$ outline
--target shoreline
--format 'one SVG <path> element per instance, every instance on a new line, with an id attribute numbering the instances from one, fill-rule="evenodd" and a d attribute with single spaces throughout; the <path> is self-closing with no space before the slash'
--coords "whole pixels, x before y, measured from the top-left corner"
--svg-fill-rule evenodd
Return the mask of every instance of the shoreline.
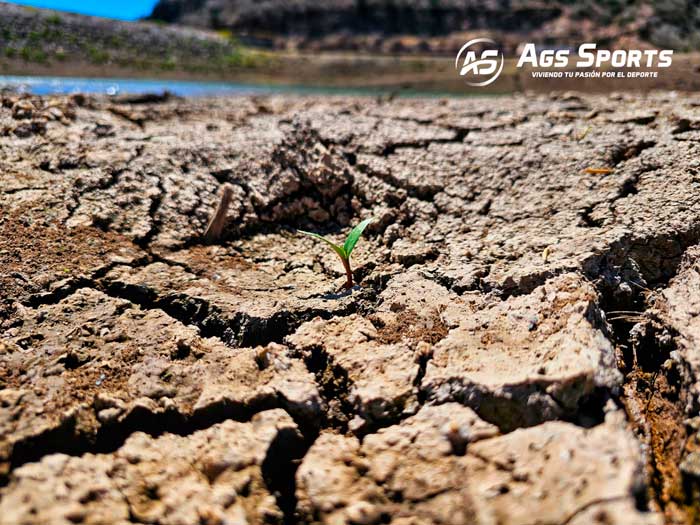
<path id="1" fill-rule="evenodd" d="M 452 94 L 502 94 L 527 91 L 541 92 L 574 90 L 591 93 L 602 93 L 621 90 L 643 92 L 657 90 L 700 91 L 700 75 L 687 73 L 700 69 L 700 53 L 675 55 L 673 67 L 659 71 L 657 78 L 603 78 L 592 76 L 588 78 L 549 78 L 545 75 L 535 79 L 528 69 L 516 70 L 515 59 L 507 59 L 502 76 L 493 84 L 483 88 L 468 87 L 455 72 L 453 59 L 449 58 L 328 53 L 316 55 L 254 51 L 255 57 L 247 67 L 235 67 L 213 70 L 203 65 L 201 70 L 147 68 L 127 67 L 113 63 L 95 64 L 83 61 L 69 61 L 42 63 L 6 58 L 0 61 L 0 75 L 73 77 L 86 78 L 121 78 L 216 82 L 228 82 L 286 87 L 335 88 L 341 87 L 351 89 L 365 88 L 392 91 L 410 91 Z"/>

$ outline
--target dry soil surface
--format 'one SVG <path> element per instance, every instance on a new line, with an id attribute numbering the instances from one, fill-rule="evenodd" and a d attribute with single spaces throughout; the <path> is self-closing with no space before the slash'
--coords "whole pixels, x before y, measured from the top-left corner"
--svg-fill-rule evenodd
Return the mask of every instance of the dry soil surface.
<path id="1" fill-rule="evenodd" d="M 193 524 L 630 524 L 692 523 L 700 519 L 700 417 L 700 98 L 667 93 L 644 97 L 561 94 L 443 100 L 272 97 L 185 101 L 153 98 L 44 98 L 3 95 L 0 116 L 0 524 L 134 523 Z M 294 230 L 314 230 L 340 240 L 358 220 L 376 217 L 352 256 L 357 287 L 343 291 L 344 269 L 331 250 Z M 225 183 L 234 191 L 223 236 L 211 245 L 202 240 Z"/>

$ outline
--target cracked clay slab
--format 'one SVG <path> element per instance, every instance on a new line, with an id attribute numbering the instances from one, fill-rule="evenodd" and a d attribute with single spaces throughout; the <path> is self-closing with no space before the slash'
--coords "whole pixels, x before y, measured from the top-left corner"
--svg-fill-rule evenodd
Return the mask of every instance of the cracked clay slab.
<path id="1" fill-rule="evenodd" d="M 164 430 L 181 425 L 199 426 L 229 417 L 244 418 L 264 408 L 283 407 L 301 420 L 313 426 L 322 408 L 314 378 L 300 360 L 292 359 L 286 347 L 274 344 L 265 347 L 232 349 L 213 338 L 201 338 L 196 328 L 184 326 L 160 310 L 145 310 L 125 300 L 112 298 L 94 289 L 82 289 L 58 303 L 22 311 L 21 325 L 6 331 L 0 339 L 0 461 L 3 476 L 7 474 L 11 464 L 33 459 L 46 447 L 50 450 L 79 450 L 92 442 L 111 442 L 138 429 Z"/>
<path id="2" fill-rule="evenodd" d="M 499 436 L 497 427 L 483 421 L 469 408 L 453 403 L 438 406 L 425 406 L 415 416 L 365 437 L 363 441 L 329 432 L 322 433 L 305 456 L 296 475 L 299 508 L 304 516 L 315 516 L 314 522 L 329 524 L 381 523 L 385 517 L 393 524 L 497 525 L 505 523 L 517 525 L 571 523 L 657 525 L 661 523 L 660 515 L 636 510 L 635 503 L 638 491 L 643 490 L 642 458 L 638 443 L 625 427 L 623 414 L 613 411 L 607 415 L 606 422 L 590 429 L 563 422 L 551 422 Z"/>
<path id="3" fill-rule="evenodd" d="M 700 246 L 694 246 L 687 251 L 680 265 L 678 273 L 670 282 L 668 287 L 661 292 L 654 306 L 662 321 L 675 332 L 677 349 L 672 353 L 671 357 L 684 363 L 688 368 L 688 375 L 685 379 L 690 385 L 690 395 L 688 401 L 688 409 L 690 413 L 695 412 L 696 408 L 700 403 L 700 334 Z M 664 334 L 663 338 L 670 339 L 670 334 Z"/>
<path id="4" fill-rule="evenodd" d="M 185 323 L 198 325 L 207 333 L 221 337 L 226 342 L 235 346 L 250 346 L 271 341 L 278 341 L 302 322 L 319 315 L 345 314 L 356 300 L 354 295 L 337 293 L 332 282 L 323 282 L 301 259 L 296 267 L 290 269 L 288 260 L 273 258 L 266 260 L 253 260 L 217 247 L 206 248 L 195 248 L 169 256 L 174 262 L 187 261 L 187 269 L 175 264 L 157 262 L 135 270 L 130 267 L 118 267 L 108 273 L 104 280 L 110 292 L 147 304 L 153 304 L 170 312 Z M 202 269 L 204 257 L 211 257 L 207 267 Z"/>
<path id="5" fill-rule="evenodd" d="M 124 525 L 136 522 L 169 525 L 189 525 L 197 523 L 282 524 L 283 514 L 270 485 L 270 463 L 299 454 L 301 438 L 296 426 L 287 413 L 278 409 L 256 414 L 249 423 L 236 422 L 229 420 L 185 436 L 167 433 L 156 438 L 140 432 L 132 434 L 126 442 L 114 452 L 101 454 L 89 453 L 75 457 L 59 454 L 46 455 L 41 461 L 24 465 L 13 472 L 8 484 L 0 490 L 0 524 L 53 525 L 110 523 Z"/>
<path id="6" fill-rule="evenodd" d="M 575 414 L 581 402 L 598 388 L 614 389 L 621 384 L 621 375 L 617 369 L 613 347 L 599 327 L 602 323 L 597 294 L 591 283 L 576 274 L 566 274 L 552 279 L 529 294 L 491 303 L 463 313 L 456 328 L 434 347 L 432 359 L 428 363 L 421 387 L 429 402 L 440 403 L 456 400 L 476 409 L 482 417 L 504 429 L 512 429 Z"/>

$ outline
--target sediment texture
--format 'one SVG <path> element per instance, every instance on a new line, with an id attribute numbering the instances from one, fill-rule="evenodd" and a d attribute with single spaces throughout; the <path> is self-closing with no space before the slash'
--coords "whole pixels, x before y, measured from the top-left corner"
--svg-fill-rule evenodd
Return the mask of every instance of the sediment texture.
<path id="1" fill-rule="evenodd" d="M 0 118 L 0 523 L 390 523 L 394 524 L 683 523 L 696 517 L 700 478 L 698 316 L 700 241 L 700 98 L 666 95 L 602 97 L 556 94 L 482 99 L 427 100 L 271 97 L 218 100 L 3 97 Z M 344 292 L 344 270 L 332 251 L 293 230 L 300 227 L 341 239 L 357 220 L 376 217 L 351 257 L 358 287 Z M 226 183 L 233 189 L 227 224 L 219 241 L 205 245 L 202 237 Z"/>

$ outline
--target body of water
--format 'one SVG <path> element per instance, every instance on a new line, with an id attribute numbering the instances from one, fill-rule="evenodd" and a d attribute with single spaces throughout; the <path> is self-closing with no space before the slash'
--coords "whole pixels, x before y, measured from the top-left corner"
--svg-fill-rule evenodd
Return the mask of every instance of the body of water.
<path id="1" fill-rule="evenodd" d="M 0 89 L 9 88 L 38 95 L 83 93 L 112 95 L 123 94 L 163 93 L 167 91 L 175 95 L 190 97 L 203 96 L 271 94 L 278 93 L 375 95 L 388 92 L 388 90 L 371 89 L 318 88 L 298 86 L 241 84 L 222 82 L 214 82 L 105 78 L 44 77 L 34 76 L 0 76 Z"/>
<path id="2" fill-rule="evenodd" d="M 169 92 L 181 96 L 247 95 L 271 93 L 275 91 L 262 86 L 236 84 L 220 82 L 175 81 L 167 80 L 84 78 L 62 77 L 6 76 L 0 76 L 0 88 L 13 88 L 20 91 L 40 95 L 81 93 L 114 95 L 126 93 L 132 94 Z"/>

